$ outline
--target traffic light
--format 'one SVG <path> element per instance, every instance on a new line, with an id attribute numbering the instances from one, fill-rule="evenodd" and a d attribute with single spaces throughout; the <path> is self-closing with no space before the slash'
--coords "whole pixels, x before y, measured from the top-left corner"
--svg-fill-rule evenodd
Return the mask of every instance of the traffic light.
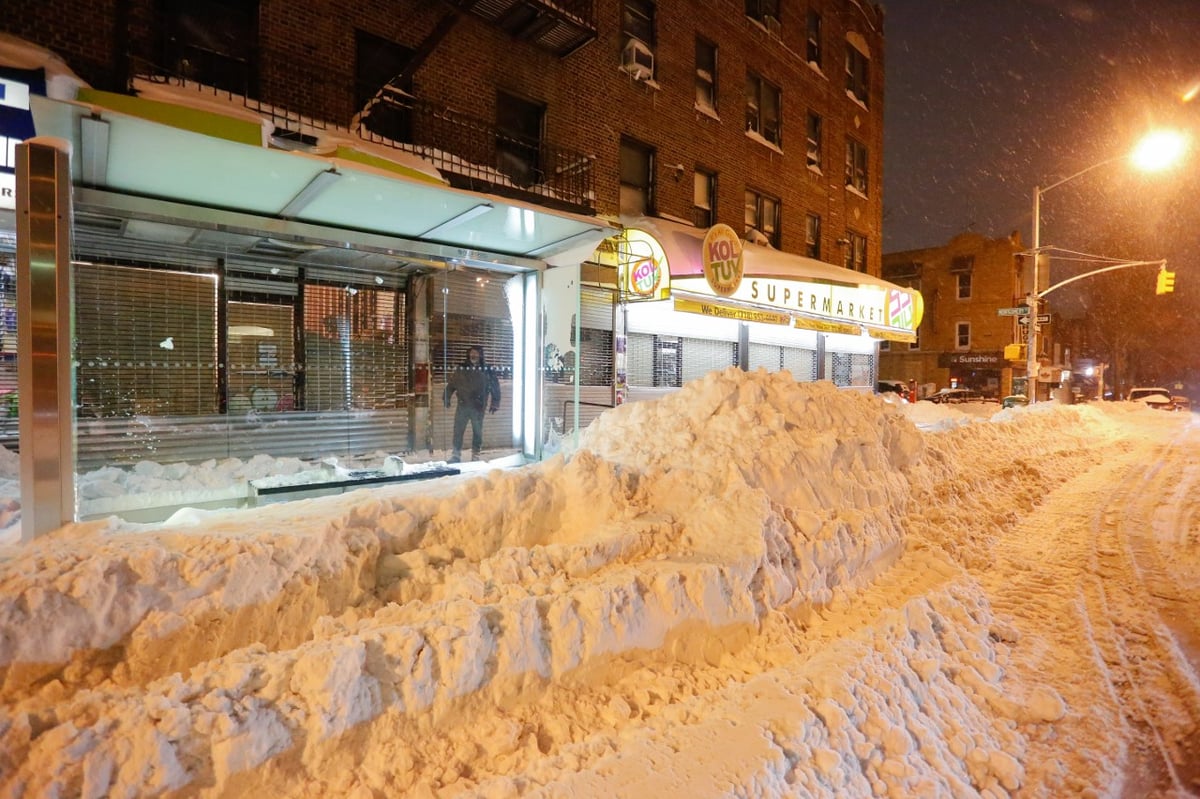
<path id="1" fill-rule="evenodd" d="M 1167 293 L 1173 292 L 1175 280 L 1175 273 L 1161 269 L 1157 275 L 1156 294 L 1161 295 Z"/>

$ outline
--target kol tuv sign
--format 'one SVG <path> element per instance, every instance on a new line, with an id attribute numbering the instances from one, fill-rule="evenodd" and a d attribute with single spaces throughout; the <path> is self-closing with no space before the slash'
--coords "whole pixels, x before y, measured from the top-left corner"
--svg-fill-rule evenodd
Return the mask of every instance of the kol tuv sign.
<path id="1" fill-rule="evenodd" d="M 743 253 L 741 239 L 733 228 L 725 224 L 717 224 L 710 228 L 705 235 L 702 246 L 702 258 L 704 273 L 708 285 L 717 296 L 729 297 L 735 293 L 741 284 L 743 273 Z"/>

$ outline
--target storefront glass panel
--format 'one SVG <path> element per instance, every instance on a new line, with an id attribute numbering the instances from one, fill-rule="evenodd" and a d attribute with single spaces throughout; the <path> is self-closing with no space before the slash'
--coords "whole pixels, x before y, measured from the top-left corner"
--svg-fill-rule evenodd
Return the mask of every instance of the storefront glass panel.
<path id="1" fill-rule="evenodd" d="M 374 468 L 389 454 L 415 464 L 447 459 L 453 450 L 454 410 L 443 407 L 446 378 L 465 359 L 468 347 L 481 346 L 502 393 L 497 413 L 485 413 L 482 457 L 490 459 L 518 453 L 520 432 L 513 419 L 513 362 L 518 340 L 506 285 L 522 286 L 509 275 L 434 263 L 416 265 L 374 254 L 301 242 L 281 243 L 251 235 L 231 246 L 212 245 L 213 231 L 114 218 L 85 220 L 74 241 L 78 470 L 107 476 L 80 481 L 79 517 L 114 515 L 145 521 L 166 518 L 175 508 L 148 508 L 123 488 L 125 472 L 170 472 L 170 464 L 227 466 L 230 458 L 246 462 L 258 456 Z M 212 499 L 212 508 L 245 503 L 247 487 Z M 11 283 L 3 281 L 4 267 L 12 268 L 13 253 L 0 251 L 0 312 Z M 470 458 L 471 432 L 468 427 L 463 455 Z M 414 349 L 423 353 L 420 365 L 414 363 Z"/>

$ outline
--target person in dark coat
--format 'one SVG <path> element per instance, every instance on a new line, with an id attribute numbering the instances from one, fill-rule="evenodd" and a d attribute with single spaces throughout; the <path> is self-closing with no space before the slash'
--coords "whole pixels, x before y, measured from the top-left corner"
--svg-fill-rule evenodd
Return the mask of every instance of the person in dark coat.
<path id="1" fill-rule="evenodd" d="M 473 346 L 468 349 L 466 357 L 447 382 L 444 393 L 444 406 L 450 408 L 451 396 L 457 392 L 458 398 L 453 430 L 453 454 L 449 462 L 461 462 L 461 452 L 465 430 L 469 421 L 472 427 L 472 460 L 478 460 L 482 444 L 482 429 L 485 410 L 494 414 L 499 406 L 501 396 L 499 382 L 494 370 L 486 363 L 481 346 Z"/>

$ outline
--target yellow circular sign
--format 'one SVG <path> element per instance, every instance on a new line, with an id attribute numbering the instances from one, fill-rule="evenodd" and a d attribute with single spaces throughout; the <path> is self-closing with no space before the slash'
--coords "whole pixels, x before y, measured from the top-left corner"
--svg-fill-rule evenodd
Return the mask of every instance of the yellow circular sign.
<path id="1" fill-rule="evenodd" d="M 733 228 L 724 224 L 716 224 L 708 230 L 702 243 L 702 261 L 706 281 L 715 294 L 722 297 L 728 297 L 734 294 L 740 285 L 743 275 L 743 251 L 741 239 Z"/>

